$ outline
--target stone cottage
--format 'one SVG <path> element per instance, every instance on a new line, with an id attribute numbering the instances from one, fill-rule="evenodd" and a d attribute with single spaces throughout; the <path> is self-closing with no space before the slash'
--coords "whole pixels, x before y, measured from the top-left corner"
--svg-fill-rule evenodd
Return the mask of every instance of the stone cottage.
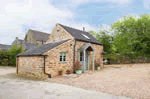
<path id="1" fill-rule="evenodd" d="M 33 30 L 29 29 L 25 36 L 24 40 L 22 40 L 17 37 L 16 38 L 13 42 L 12 45 L 14 45 L 18 47 L 19 45 L 22 49 L 26 50 L 30 50 L 29 49 L 39 46 L 37 45 L 41 45 L 45 43 L 47 42 L 45 41 L 47 41 L 50 34 L 35 30 Z"/>
<path id="2" fill-rule="evenodd" d="M 22 40 L 17 37 L 16 38 L 12 43 L 11 45 L 13 46 L 14 45 L 18 47 L 19 45 L 21 48 L 23 41 L 24 40 Z"/>
<path id="3" fill-rule="evenodd" d="M 47 42 L 43 45 L 39 46 L 35 48 L 22 53 L 17 55 L 17 74 L 20 75 L 24 75 L 37 77 L 41 78 L 50 77 L 54 77 L 58 75 L 59 70 L 63 70 L 64 72 L 64 74 L 67 69 L 73 70 L 71 71 L 74 72 L 74 65 L 76 61 L 79 61 L 82 65 L 82 69 L 83 73 L 89 70 L 95 71 L 95 61 L 97 61 L 101 62 L 101 66 L 103 66 L 103 61 L 102 63 L 103 58 L 102 54 L 103 50 L 103 44 L 98 41 L 91 35 L 87 32 L 76 29 L 60 24 L 56 24 L 56 25 L 48 38 Z"/>
<path id="4" fill-rule="evenodd" d="M 24 39 L 24 42 L 27 43 L 31 43 L 37 45 L 44 45 L 42 44 L 46 43 L 46 41 L 47 41 L 50 34 L 42 32 L 35 30 L 33 30 L 29 29 Z"/>

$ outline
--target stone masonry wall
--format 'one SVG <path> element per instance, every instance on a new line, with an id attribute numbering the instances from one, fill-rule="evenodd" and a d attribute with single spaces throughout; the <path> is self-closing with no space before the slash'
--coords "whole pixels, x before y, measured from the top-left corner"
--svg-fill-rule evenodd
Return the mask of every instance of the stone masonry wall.
<path id="1" fill-rule="evenodd" d="M 52 77 L 54 77 L 58 75 L 59 71 L 59 70 L 63 70 L 63 73 L 66 73 L 66 70 L 69 69 L 72 71 L 73 67 L 73 52 L 74 40 L 70 40 L 56 47 L 45 53 L 43 53 L 48 55 L 46 58 L 46 73 L 50 73 Z M 66 52 L 66 63 L 60 63 L 59 59 L 60 53 L 61 52 Z"/>
<path id="2" fill-rule="evenodd" d="M 50 34 L 49 38 L 46 43 L 54 42 L 59 40 L 68 39 L 73 39 L 72 35 L 66 31 L 65 32 L 64 27 L 63 29 L 60 25 L 56 24 L 56 25 L 51 33 L 51 36 Z"/>
<path id="3" fill-rule="evenodd" d="M 21 56 L 19 57 L 18 58 L 18 75 L 24 75 L 28 77 L 34 77 L 41 78 L 45 78 L 48 76 L 44 74 L 44 60 L 43 56 L 23 56 L 25 57 Z"/>
<path id="4" fill-rule="evenodd" d="M 103 52 L 103 46 L 95 44 L 91 44 L 92 46 L 95 50 L 95 61 L 98 61 L 98 59 L 101 63 L 102 68 L 103 67 L 103 63 L 102 60 L 103 62 L 103 57 L 101 53 Z M 76 42 L 75 55 L 75 61 L 79 60 L 78 59 L 79 54 L 78 49 L 81 47 L 86 45 L 87 43 L 86 42 L 78 41 Z M 92 53 L 93 53 L 91 50 L 90 55 L 90 59 L 89 66 L 90 68 L 88 69 L 92 70 Z"/>
<path id="5" fill-rule="evenodd" d="M 24 38 L 24 42 L 31 43 L 38 45 L 42 45 L 42 41 L 38 41 L 33 38 L 32 35 L 33 35 L 32 31 L 28 31 L 28 32 L 25 39 Z M 43 43 L 45 43 L 44 41 Z"/>

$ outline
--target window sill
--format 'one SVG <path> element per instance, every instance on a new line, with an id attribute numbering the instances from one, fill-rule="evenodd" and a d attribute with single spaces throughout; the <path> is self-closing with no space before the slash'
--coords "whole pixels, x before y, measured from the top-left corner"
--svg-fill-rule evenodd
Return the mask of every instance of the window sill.
<path id="1" fill-rule="evenodd" d="M 68 62 L 59 62 L 59 64 L 66 64 Z"/>

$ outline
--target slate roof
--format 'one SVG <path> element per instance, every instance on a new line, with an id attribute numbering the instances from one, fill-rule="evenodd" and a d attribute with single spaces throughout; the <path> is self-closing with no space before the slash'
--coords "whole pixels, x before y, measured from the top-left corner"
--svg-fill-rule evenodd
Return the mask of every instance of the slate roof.
<path id="1" fill-rule="evenodd" d="M 32 49 L 30 49 L 25 52 L 21 53 L 15 56 L 31 56 L 36 55 L 34 56 L 39 55 L 41 55 L 45 52 L 50 50 L 55 47 L 69 40 L 70 39 L 65 39 L 67 40 L 62 40 L 57 42 L 45 44 L 34 48 Z"/>
<path id="2" fill-rule="evenodd" d="M 0 50 L 7 50 L 11 48 L 11 45 L 0 44 Z"/>
<path id="3" fill-rule="evenodd" d="M 24 45 L 24 49 L 29 50 L 29 49 L 37 47 L 39 45 L 36 45 L 32 43 L 23 43 Z"/>
<path id="4" fill-rule="evenodd" d="M 96 40 L 96 38 L 92 36 L 92 35 L 85 31 L 83 31 L 76 29 L 61 24 L 58 24 L 63 27 L 66 31 L 69 32 L 76 40 L 79 40 L 79 41 L 85 41 L 85 42 L 94 43 L 94 44 L 99 44 L 99 45 L 102 45 L 102 43 L 100 43 L 98 40 Z M 88 38 L 85 37 L 85 36 L 82 35 L 86 35 Z M 89 38 L 89 39 L 88 39 Z"/>
<path id="5" fill-rule="evenodd" d="M 30 30 L 33 34 L 33 38 L 38 41 L 47 41 L 50 34 L 42 32 L 35 30 L 29 29 L 29 32 Z"/>

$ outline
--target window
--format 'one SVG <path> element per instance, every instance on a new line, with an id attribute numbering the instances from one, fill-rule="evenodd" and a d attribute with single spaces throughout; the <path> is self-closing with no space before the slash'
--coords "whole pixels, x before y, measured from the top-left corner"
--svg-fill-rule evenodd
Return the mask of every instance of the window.
<path id="1" fill-rule="evenodd" d="M 60 30 L 57 30 L 56 34 L 54 35 L 59 36 L 60 32 Z"/>
<path id="2" fill-rule="evenodd" d="M 88 39 L 90 39 L 87 35 L 83 34 L 81 35 Z"/>
<path id="3" fill-rule="evenodd" d="M 83 61 L 83 52 L 80 52 L 80 61 Z"/>
<path id="4" fill-rule="evenodd" d="M 63 63 L 64 62 L 66 62 L 66 53 L 65 52 L 61 52 L 60 54 L 59 61 Z"/>

